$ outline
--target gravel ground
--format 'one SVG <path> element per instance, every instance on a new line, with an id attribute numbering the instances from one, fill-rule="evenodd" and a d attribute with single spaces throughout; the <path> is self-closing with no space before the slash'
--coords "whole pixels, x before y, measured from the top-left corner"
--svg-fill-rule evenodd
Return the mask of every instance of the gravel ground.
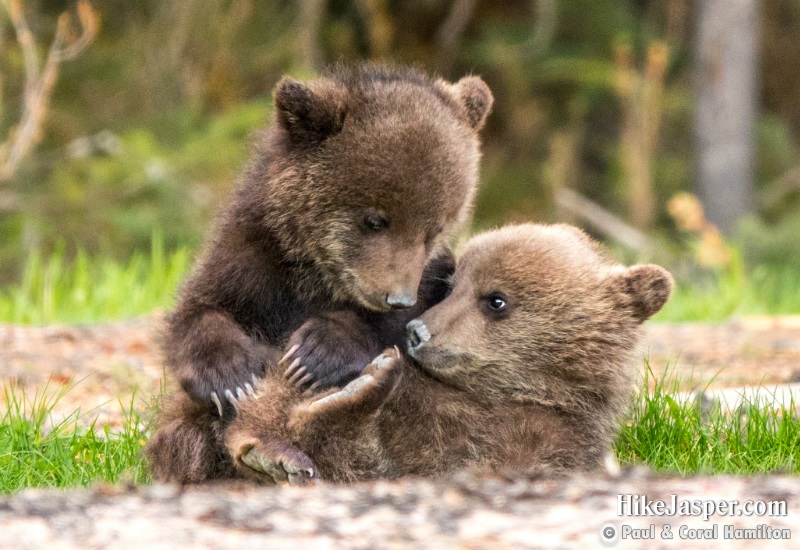
<path id="1" fill-rule="evenodd" d="M 563 480 L 539 480 L 520 477 L 490 478 L 464 473 L 442 481 L 406 480 L 345 486 L 319 485 L 308 487 L 258 487 L 243 485 L 220 485 L 181 489 L 176 487 L 115 488 L 101 487 L 88 491 L 28 491 L 0 499 L 0 547 L 19 549 L 148 549 L 335 548 L 371 549 L 382 548 L 448 549 L 591 548 L 606 546 L 600 538 L 601 527 L 609 523 L 615 528 L 617 540 L 611 546 L 622 548 L 797 548 L 795 537 L 800 537 L 800 479 L 784 477 L 754 478 L 659 478 L 639 469 L 628 469 L 616 478 L 605 474 L 583 475 Z M 646 495 L 647 500 L 669 500 L 674 493 L 679 499 L 785 501 L 788 515 L 776 517 L 687 517 L 621 517 L 617 515 L 618 495 Z M 738 529 L 757 529 L 759 525 L 788 530 L 792 540 L 725 540 L 725 525 Z M 656 541 L 621 539 L 623 525 L 646 530 L 652 523 Z M 683 540 L 680 528 L 708 529 L 716 526 L 716 540 Z M 660 538 L 667 524 L 674 537 L 670 541 Z"/>

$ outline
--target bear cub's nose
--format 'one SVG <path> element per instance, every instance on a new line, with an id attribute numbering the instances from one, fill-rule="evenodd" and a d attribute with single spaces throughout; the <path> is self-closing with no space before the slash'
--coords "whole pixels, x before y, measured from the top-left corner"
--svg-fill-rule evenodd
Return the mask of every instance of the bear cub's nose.
<path id="1" fill-rule="evenodd" d="M 423 321 L 416 319 L 411 321 L 407 325 L 407 330 L 409 346 L 409 350 L 416 350 L 422 347 L 427 342 L 430 340 L 430 333 Z"/>
<path id="2" fill-rule="evenodd" d="M 416 297 L 410 294 L 402 293 L 397 294 L 388 294 L 386 297 L 386 303 L 393 308 L 398 309 L 404 308 L 408 308 L 414 306 L 416 302 Z"/>

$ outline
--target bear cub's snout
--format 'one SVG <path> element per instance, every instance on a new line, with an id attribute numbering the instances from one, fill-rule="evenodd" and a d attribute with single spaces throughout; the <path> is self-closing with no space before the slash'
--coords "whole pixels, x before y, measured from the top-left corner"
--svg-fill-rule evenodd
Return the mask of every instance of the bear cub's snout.
<path id="1" fill-rule="evenodd" d="M 409 322 L 406 327 L 408 339 L 407 345 L 408 353 L 413 357 L 415 357 L 415 353 L 418 351 L 430 340 L 431 336 L 427 327 L 423 321 L 419 319 L 416 319 Z"/>

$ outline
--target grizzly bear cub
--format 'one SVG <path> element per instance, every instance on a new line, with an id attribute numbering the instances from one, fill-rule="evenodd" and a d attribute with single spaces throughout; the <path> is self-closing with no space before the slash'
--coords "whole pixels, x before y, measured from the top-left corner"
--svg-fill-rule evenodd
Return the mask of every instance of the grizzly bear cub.
<path id="1" fill-rule="evenodd" d="M 445 286 L 440 282 L 453 271 L 453 259 L 445 243 L 468 216 L 477 183 L 479 152 L 478 134 L 492 105 L 492 94 L 481 79 L 470 75 L 453 84 L 408 69 L 363 65 L 335 68 L 305 85 L 285 77 L 275 90 L 275 120 L 257 140 L 257 148 L 227 211 L 223 213 L 202 257 L 181 292 L 176 310 L 168 317 L 165 344 L 166 361 L 183 390 L 167 397 L 158 421 L 159 427 L 145 449 L 154 475 L 161 481 L 194 482 L 236 474 L 219 441 L 235 404 L 253 392 L 252 387 L 288 348 L 293 352 L 292 382 L 311 391 L 351 381 L 384 348 L 404 341 L 406 323 L 443 297 Z"/>
<path id="2" fill-rule="evenodd" d="M 663 268 L 653 265 L 622 266 L 608 257 L 599 246 L 578 229 L 564 225 L 527 225 L 505 227 L 470 239 L 451 279 L 452 291 L 447 298 L 408 324 L 408 359 L 391 349 L 384 352 L 357 378 L 342 388 L 304 399 L 275 369 L 261 384 L 258 398 L 242 403 L 224 438 L 238 469 L 246 476 L 275 481 L 303 482 L 310 477 L 341 481 L 408 475 L 436 475 L 466 466 L 536 470 L 551 474 L 594 467 L 609 448 L 632 394 L 643 322 L 662 308 L 671 293 L 672 278 Z"/>

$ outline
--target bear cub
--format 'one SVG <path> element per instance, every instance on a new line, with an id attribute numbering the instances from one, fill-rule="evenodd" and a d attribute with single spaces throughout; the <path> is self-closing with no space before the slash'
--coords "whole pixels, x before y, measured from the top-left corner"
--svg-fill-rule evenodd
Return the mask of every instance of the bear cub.
<path id="1" fill-rule="evenodd" d="M 307 84 L 284 77 L 275 89 L 275 121 L 257 138 L 256 149 L 227 210 L 220 216 L 202 257 L 182 289 L 175 311 L 168 318 L 164 347 L 167 363 L 182 389 L 165 400 L 156 431 L 145 449 L 154 475 L 160 481 L 194 482 L 236 475 L 220 441 L 235 405 L 252 394 L 255 383 L 290 348 L 292 383 L 311 392 L 350 382 L 383 348 L 403 342 L 407 322 L 441 299 L 446 290 L 442 282 L 452 271 L 454 263 L 446 242 L 467 218 L 476 189 L 479 155 L 478 134 L 492 105 L 492 94 L 480 77 L 468 76 L 452 84 L 411 69 L 361 65 L 353 67 L 338 66 Z"/>
<path id="2" fill-rule="evenodd" d="M 433 476 L 467 466 L 532 470 L 548 474 L 595 467 L 611 446 L 620 421 L 632 398 L 643 322 L 662 308 L 674 286 L 669 272 L 656 265 L 621 266 L 583 232 L 569 225 L 523 225 L 507 227 L 475 236 L 467 244 L 451 279 L 452 292 L 442 301 L 408 324 L 407 358 L 396 349 L 386 350 L 357 378 L 342 388 L 304 399 L 276 370 L 263 381 L 258 398 L 242 404 L 226 435 L 226 443 L 238 469 L 248 477 L 276 481 L 302 482 L 313 476 L 338 482 L 407 475 Z"/>

